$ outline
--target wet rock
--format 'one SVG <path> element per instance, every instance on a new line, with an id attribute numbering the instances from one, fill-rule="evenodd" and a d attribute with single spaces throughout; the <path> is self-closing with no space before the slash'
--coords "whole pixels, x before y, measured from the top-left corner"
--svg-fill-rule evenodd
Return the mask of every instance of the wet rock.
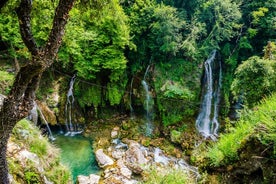
<path id="1" fill-rule="evenodd" d="M 100 176 L 93 174 L 91 174 L 88 176 L 79 175 L 77 178 L 77 183 L 80 184 L 98 184 L 100 179 Z"/>
<path id="2" fill-rule="evenodd" d="M 57 123 L 57 121 L 55 113 L 48 107 L 46 103 L 42 103 L 38 101 L 37 100 L 37 104 L 41 110 L 41 111 L 45 118 L 48 123 L 52 125 L 56 125 Z"/>
<path id="3" fill-rule="evenodd" d="M 119 149 L 117 150 L 113 150 L 111 154 L 113 158 L 117 159 L 116 160 L 120 159 L 125 156 L 125 151 Z"/>
<path id="4" fill-rule="evenodd" d="M 103 152 L 103 149 L 100 149 L 95 152 L 96 159 L 98 163 L 98 165 L 102 168 L 106 167 L 107 166 L 113 165 L 114 163 L 114 161 L 107 155 Z"/>
<path id="5" fill-rule="evenodd" d="M 131 179 L 132 173 L 133 172 L 129 169 L 127 167 L 124 163 L 125 162 L 121 159 L 117 161 L 117 165 L 120 171 L 120 174 L 125 177 L 129 179 Z"/>
<path id="6" fill-rule="evenodd" d="M 126 152 L 126 163 L 128 168 L 134 172 L 134 173 L 139 174 L 143 172 L 143 170 L 142 166 L 146 164 L 147 162 L 147 161 L 141 149 L 140 150 L 140 145 L 136 142 L 135 141 L 131 141 L 129 145 L 129 149 Z"/>
<path id="7" fill-rule="evenodd" d="M 181 137 L 181 132 L 174 130 L 172 130 L 170 134 L 170 138 L 173 143 L 181 143 L 182 142 Z"/>
<path id="8" fill-rule="evenodd" d="M 119 137 L 119 132 L 120 128 L 118 127 L 114 127 L 112 131 L 111 132 L 111 138 L 114 138 L 112 139 L 117 138 Z"/>

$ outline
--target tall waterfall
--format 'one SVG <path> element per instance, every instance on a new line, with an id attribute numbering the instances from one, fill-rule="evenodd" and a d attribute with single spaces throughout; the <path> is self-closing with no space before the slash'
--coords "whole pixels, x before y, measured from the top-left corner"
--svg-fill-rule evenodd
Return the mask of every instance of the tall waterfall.
<path id="1" fill-rule="evenodd" d="M 49 139 L 53 141 L 55 140 L 55 139 L 50 128 L 48 123 L 46 119 L 45 118 L 45 117 L 42 112 L 38 105 L 35 103 L 34 102 L 34 106 L 38 111 L 40 115 L 41 119 L 46 126 L 49 134 Z"/>
<path id="2" fill-rule="evenodd" d="M 152 106 L 151 102 L 152 104 L 152 99 L 150 93 L 149 87 L 146 81 L 146 77 L 149 69 L 150 68 L 150 64 L 147 68 L 143 78 L 142 82 L 141 82 L 145 92 L 145 97 L 144 106 L 146 107 L 144 107 L 146 111 L 146 130 L 145 135 L 147 136 L 151 136 L 152 134 L 153 129 L 152 118 Z"/>
<path id="3" fill-rule="evenodd" d="M 82 133 L 82 131 L 78 131 L 78 126 L 73 124 L 72 121 L 72 115 L 74 100 L 75 102 L 73 91 L 74 84 L 76 77 L 76 75 L 75 75 L 71 78 L 70 82 L 69 89 L 67 93 L 67 100 L 65 108 L 65 123 L 67 131 L 68 132 L 64 135 L 73 135 Z"/>
<path id="4" fill-rule="evenodd" d="M 220 91 L 222 80 L 222 72 L 221 63 L 219 63 L 219 76 L 215 80 L 214 73 L 214 63 L 216 55 L 216 51 L 214 49 L 210 55 L 208 59 L 206 60 L 204 64 L 205 68 L 205 77 L 206 81 L 204 86 L 205 88 L 205 92 L 202 103 L 201 104 L 201 109 L 199 114 L 196 120 L 196 126 L 198 130 L 205 138 L 209 137 L 212 139 L 216 139 L 217 134 L 219 126 L 218 117 L 219 110 L 220 96 Z M 216 83 L 213 81 L 217 81 Z"/>

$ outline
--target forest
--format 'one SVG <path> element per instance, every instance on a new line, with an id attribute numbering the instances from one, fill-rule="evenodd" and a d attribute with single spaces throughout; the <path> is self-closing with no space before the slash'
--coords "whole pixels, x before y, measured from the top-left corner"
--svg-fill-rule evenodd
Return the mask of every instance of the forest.
<path id="1" fill-rule="evenodd" d="M 2 0 L 0 4 L 0 178 L 0 184 L 35 183 L 105 183 L 109 184 L 142 183 L 150 184 L 217 183 L 276 183 L 276 0 L 94 0 Z"/>

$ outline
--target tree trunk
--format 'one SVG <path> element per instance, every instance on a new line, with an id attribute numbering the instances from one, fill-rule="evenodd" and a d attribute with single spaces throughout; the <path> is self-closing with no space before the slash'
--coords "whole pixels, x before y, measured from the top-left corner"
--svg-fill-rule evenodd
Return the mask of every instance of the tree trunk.
<path id="1" fill-rule="evenodd" d="M 9 95 L 4 101 L 3 106 L 0 111 L 0 180 L 0 184 L 9 184 L 8 173 L 8 167 L 6 158 L 7 144 L 11 133 L 16 123 L 23 118 L 27 116 L 32 108 L 35 97 L 35 93 L 39 84 L 42 73 L 49 67 L 50 67 L 54 60 L 61 44 L 62 38 L 64 34 L 65 26 L 69 17 L 69 12 L 72 8 L 75 0 L 60 0 L 55 12 L 55 16 L 53 22 L 53 26 L 47 42 L 44 47 L 38 47 L 33 36 L 31 31 L 30 16 L 32 5 L 32 0 L 21 0 L 19 7 L 16 11 L 19 19 L 20 31 L 22 38 L 29 51 L 32 55 L 32 59 L 25 66 L 21 67 L 17 74 Z"/>

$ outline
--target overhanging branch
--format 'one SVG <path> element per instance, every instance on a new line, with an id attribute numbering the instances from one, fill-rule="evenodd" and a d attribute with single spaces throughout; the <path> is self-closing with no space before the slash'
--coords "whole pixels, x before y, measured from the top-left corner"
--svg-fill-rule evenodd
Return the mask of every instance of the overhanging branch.
<path id="1" fill-rule="evenodd" d="M 30 17 L 32 6 L 32 0 L 21 0 L 21 2 L 17 10 L 16 11 L 19 21 L 21 35 L 22 39 L 32 55 L 37 55 L 39 50 L 32 34 L 31 27 L 31 17 Z"/>
<path id="2" fill-rule="evenodd" d="M 47 66 L 50 66 L 56 55 L 61 44 L 63 35 L 64 35 L 65 30 L 65 26 L 69 18 L 69 13 L 72 8 L 74 4 L 75 0 L 60 0 L 57 8 L 56 9 L 54 18 L 53 22 L 53 26 L 51 31 L 49 35 L 47 43 L 45 47 L 45 53 L 47 53 Z"/>

